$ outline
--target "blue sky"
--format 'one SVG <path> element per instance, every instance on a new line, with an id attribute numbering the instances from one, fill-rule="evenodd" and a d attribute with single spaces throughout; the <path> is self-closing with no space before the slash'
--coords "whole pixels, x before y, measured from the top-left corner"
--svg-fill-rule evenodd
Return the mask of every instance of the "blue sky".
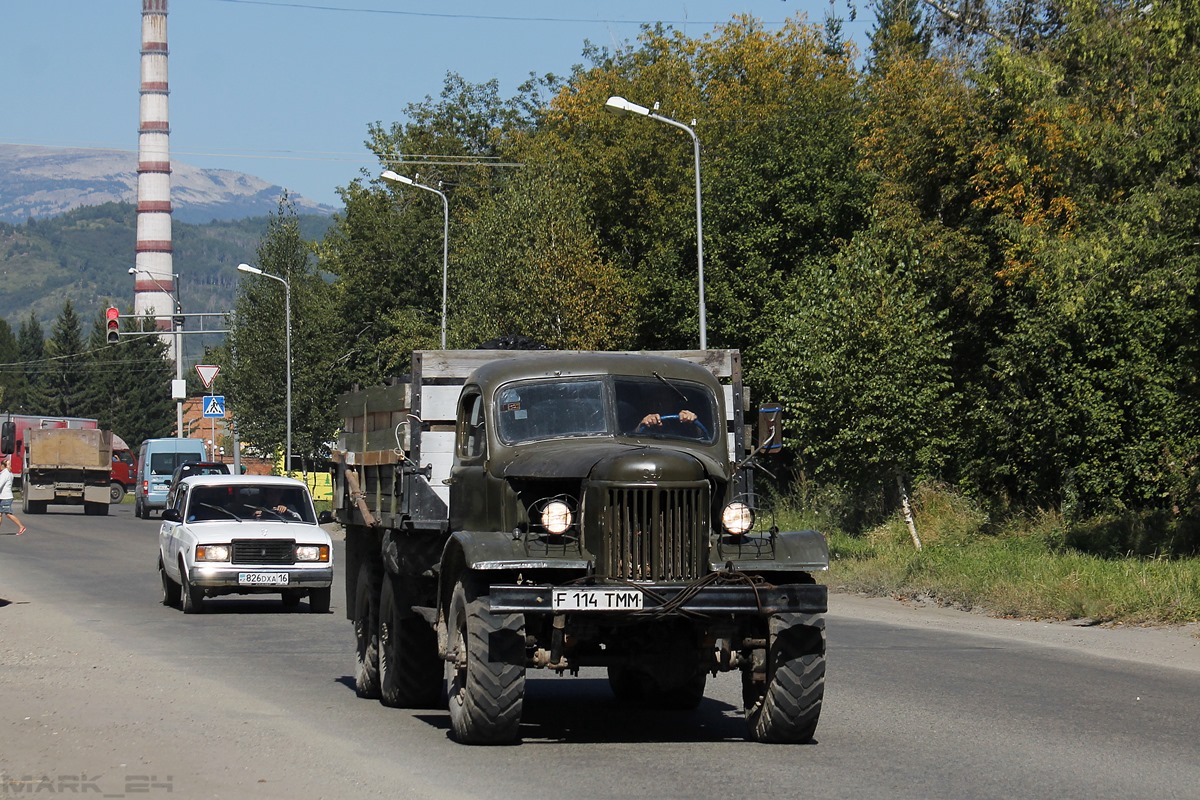
<path id="1" fill-rule="evenodd" d="M 830 7 L 827 0 L 609 0 L 603 3 L 560 0 L 409 2 L 405 0 L 170 0 L 168 21 L 172 158 L 195 166 L 243 171 L 320 202 L 338 205 L 336 189 L 376 166 L 363 145 L 368 123 L 402 121 L 405 106 L 440 92 L 445 74 L 453 70 L 474 84 L 498 78 L 502 96 L 511 96 L 531 72 L 566 75 L 581 59 L 585 41 L 612 47 L 635 39 L 643 22 L 662 21 L 697 37 L 738 13 L 751 13 L 771 28 L 798 14 L 820 23 Z M 0 13 L 0 143 L 137 151 L 141 0 L 1 0 Z M 845 23 L 845 32 L 863 45 L 871 28 L 869 7 L 857 0 L 858 21 Z M 839 17 L 848 18 L 847 0 L 835 0 Z"/>

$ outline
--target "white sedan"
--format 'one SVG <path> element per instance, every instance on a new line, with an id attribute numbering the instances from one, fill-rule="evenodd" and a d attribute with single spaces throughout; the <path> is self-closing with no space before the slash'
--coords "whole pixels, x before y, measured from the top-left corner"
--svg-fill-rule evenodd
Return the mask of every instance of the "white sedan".
<path id="1" fill-rule="evenodd" d="M 333 575 L 333 558 L 331 536 L 320 526 L 309 492 L 302 482 L 288 478 L 246 475 L 207 475 L 184 478 L 172 491 L 172 503 L 164 510 L 159 536 L 159 568 L 165 605 L 181 607 L 185 614 L 200 612 L 203 598 L 229 594 L 280 593 L 285 606 L 294 607 L 307 595 L 311 612 L 329 613 Z"/>

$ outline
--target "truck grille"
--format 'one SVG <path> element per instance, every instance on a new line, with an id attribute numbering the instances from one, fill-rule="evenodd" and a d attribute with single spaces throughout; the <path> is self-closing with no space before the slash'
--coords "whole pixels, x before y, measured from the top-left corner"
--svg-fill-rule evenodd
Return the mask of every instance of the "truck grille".
<path id="1" fill-rule="evenodd" d="M 294 563 L 294 540 L 234 540 L 232 544 L 231 563 L 235 565 L 242 564 L 285 564 L 289 565 Z"/>
<path id="2" fill-rule="evenodd" d="M 602 576 L 632 580 L 672 581 L 693 580 L 708 572 L 709 527 L 707 487 L 678 489 L 609 489 L 601 523 L 603 549 L 597 567 Z"/>

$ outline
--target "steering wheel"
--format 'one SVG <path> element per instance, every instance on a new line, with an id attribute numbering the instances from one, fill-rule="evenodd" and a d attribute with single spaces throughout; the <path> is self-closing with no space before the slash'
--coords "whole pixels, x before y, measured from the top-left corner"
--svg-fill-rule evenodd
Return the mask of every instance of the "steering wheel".
<path id="1" fill-rule="evenodd" d="M 700 438 L 708 440 L 711 437 L 705 425 L 697 418 L 690 422 L 702 433 Z M 680 414 L 670 414 L 666 415 L 659 415 L 659 419 L 664 422 L 680 420 Z M 645 433 L 647 429 L 647 425 L 641 424 L 636 431 L 636 433 Z"/>

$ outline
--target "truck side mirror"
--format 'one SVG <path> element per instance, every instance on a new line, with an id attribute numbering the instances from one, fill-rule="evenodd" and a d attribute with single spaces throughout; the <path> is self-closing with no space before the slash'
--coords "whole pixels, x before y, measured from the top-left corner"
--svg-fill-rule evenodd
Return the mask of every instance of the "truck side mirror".
<path id="1" fill-rule="evenodd" d="M 10 455 L 15 452 L 16 423 L 10 420 L 0 424 L 0 453 Z"/>
<path id="2" fill-rule="evenodd" d="M 782 408 L 777 405 L 760 407 L 758 418 L 758 447 L 756 452 L 764 454 L 775 454 L 782 451 L 782 433 L 781 420 Z"/>

